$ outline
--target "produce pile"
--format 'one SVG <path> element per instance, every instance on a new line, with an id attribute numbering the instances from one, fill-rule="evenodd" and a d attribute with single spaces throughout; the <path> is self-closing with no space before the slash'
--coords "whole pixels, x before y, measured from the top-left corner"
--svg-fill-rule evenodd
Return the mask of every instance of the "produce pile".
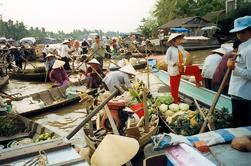
<path id="1" fill-rule="evenodd" d="M 17 133 L 21 132 L 25 130 L 25 124 L 13 114 L 9 114 L 11 115 L 6 115 L 0 116 L 0 136 L 7 136 L 5 137 L 11 136 Z"/>
<path id="2" fill-rule="evenodd" d="M 56 138 L 54 135 L 54 133 L 46 133 L 39 135 L 37 139 L 36 138 L 35 142 L 39 142 L 48 140 Z"/>
<path id="3" fill-rule="evenodd" d="M 185 103 L 175 104 L 173 102 L 172 95 L 168 94 L 164 96 L 160 96 L 156 97 L 153 106 L 158 109 L 168 124 L 175 133 L 187 136 L 188 135 L 193 135 L 199 133 L 201 127 L 204 121 L 203 117 L 200 113 L 199 110 L 190 110 L 190 109 L 189 105 Z M 227 128 L 231 127 L 231 116 L 226 108 L 221 109 L 223 110 L 215 110 L 214 114 L 214 118 L 213 120 L 216 129 Z M 208 111 L 207 109 L 202 109 L 202 111 L 206 117 Z"/>
<path id="4" fill-rule="evenodd" d="M 144 82 L 142 81 L 136 81 L 132 83 L 132 87 L 129 90 L 130 95 L 132 96 L 132 100 L 135 101 L 137 101 L 139 103 L 143 102 L 143 90 L 145 86 Z M 152 97 L 150 92 L 149 90 L 146 92 L 147 96 L 148 99 Z"/>

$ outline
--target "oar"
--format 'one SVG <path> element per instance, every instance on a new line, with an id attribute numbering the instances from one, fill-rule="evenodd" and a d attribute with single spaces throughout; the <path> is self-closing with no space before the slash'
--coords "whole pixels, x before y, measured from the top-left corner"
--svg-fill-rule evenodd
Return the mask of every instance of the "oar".
<path id="1" fill-rule="evenodd" d="M 0 90 L 0 93 L 4 94 L 6 96 L 10 99 L 13 100 L 15 98 L 13 96 L 6 93 Z"/>
<path id="2" fill-rule="evenodd" d="M 91 69 L 96 73 L 101 80 L 105 88 L 108 89 L 108 88 L 106 84 L 103 80 L 103 77 L 97 72 L 95 68 L 93 68 L 90 64 Z"/>
<path id="3" fill-rule="evenodd" d="M 222 82 L 214 98 L 213 102 L 207 115 L 206 119 L 205 119 L 200 131 L 200 133 L 204 132 L 207 125 L 208 122 L 209 124 L 210 125 L 212 130 L 215 130 L 215 127 L 213 123 L 213 118 L 214 110 L 218 101 L 219 98 L 224 88 L 228 78 L 230 76 L 232 69 L 228 68 L 226 73 L 225 74 Z M 237 55 L 233 57 L 234 61 L 236 59 L 238 55 Z"/>

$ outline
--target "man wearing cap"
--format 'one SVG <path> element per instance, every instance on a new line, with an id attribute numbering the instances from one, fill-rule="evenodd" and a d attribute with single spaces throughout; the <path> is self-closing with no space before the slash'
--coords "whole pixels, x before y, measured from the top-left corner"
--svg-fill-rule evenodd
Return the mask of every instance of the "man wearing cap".
<path id="1" fill-rule="evenodd" d="M 70 41 L 68 40 L 64 40 L 59 50 L 60 50 L 60 51 L 59 55 L 61 56 L 61 60 L 65 62 L 64 67 L 65 70 L 71 70 L 71 68 L 69 62 L 70 58 L 69 53 L 71 52 L 70 49 Z"/>
<path id="2" fill-rule="evenodd" d="M 227 63 L 228 59 L 233 58 L 234 54 L 236 54 L 238 50 L 238 48 L 241 42 L 237 39 L 233 42 L 233 50 L 228 52 L 223 56 L 214 73 L 212 80 L 212 87 L 214 91 L 218 91 L 219 88 L 222 82 L 228 67 L 227 68 Z M 225 86 L 221 94 L 228 95 L 228 86 L 229 88 L 230 75 L 226 81 Z"/>
<path id="3" fill-rule="evenodd" d="M 229 69 L 232 69 L 232 73 L 231 75 L 229 87 L 229 91 L 228 91 L 231 96 L 232 105 L 233 127 L 247 126 L 251 126 L 251 92 L 250 94 L 251 88 L 251 16 L 246 16 L 238 18 L 234 22 L 234 28 L 229 32 L 235 33 L 238 39 L 242 42 L 239 46 L 238 51 L 239 52 L 236 60 L 232 59 L 228 59 L 227 65 Z"/>
<path id="4" fill-rule="evenodd" d="M 99 62 L 101 66 L 102 69 L 103 67 L 103 60 L 105 56 L 105 51 L 106 47 L 105 46 L 101 41 L 99 36 L 98 34 L 95 38 L 95 42 L 93 43 L 91 48 L 94 53 L 94 58 L 99 61 Z"/>
<path id="5" fill-rule="evenodd" d="M 60 60 L 56 60 L 52 67 L 52 69 L 49 75 L 49 77 L 51 81 L 52 83 L 53 81 L 54 86 L 58 87 L 60 86 L 64 86 L 69 84 L 69 80 L 68 76 L 63 67 L 65 63 L 65 62 Z"/>
<path id="6" fill-rule="evenodd" d="M 87 69 L 85 73 L 85 77 L 86 76 L 88 80 L 87 81 L 87 88 L 97 88 L 102 84 L 102 80 L 105 76 L 105 74 L 103 73 L 99 62 L 94 58 L 95 59 L 90 60 L 87 64 L 90 66 L 88 67 L 87 68 Z M 102 77 L 101 79 L 100 77 L 101 77 Z"/>
<path id="7" fill-rule="evenodd" d="M 131 88 L 132 86 L 130 82 L 130 78 L 129 77 L 136 75 L 136 71 L 135 70 L 131 64 L 129 64 L 119 69 L 119 71 L 113 71 L 108 73 L 103 80 L 107 86 L 109 91 L 111 92 L 115 90 L 115 85 L 121 86 L 124 85 L 128 88 Z"/>
<path id="8" fill-rule="evenodd" d="M 211 90 L 213 89 L 212 86 L 212 82 L 213 74 L 215 73 L 216 69 L 222 58 L 222 57 L 226 52 L 223 48 L 220 48 L 210 51 L 214 54 L 212 54 L 206 57 L 206 59 L 204 61 L 202 71 L 202 75 L 204 78 L 205 83 L 205 87 Z"/>
<path id="9" fill-rule="evenodd" d="M 178 92 L 180 83 L 181 75 L 191 75 L 195 76 L 196 84 L 197 88 L 201 86 L 202 76 L 200 75 L 200 71 L 198 67 L 199 66 L 193 66 L 189 64 L 189 58 L 190 54 L 184 50 L 185 49 L 181 46 L 182 40 L 184 36 L 182 33 L 172 33 L 168 39 L 168 43 L 170 43 L 170 47 L 167 50 L 165 57 L 166 62 L 168 65 L 168 71 L 170 78 L 170 90 L 175 103 L 179 103 L 179 101 Z"/>

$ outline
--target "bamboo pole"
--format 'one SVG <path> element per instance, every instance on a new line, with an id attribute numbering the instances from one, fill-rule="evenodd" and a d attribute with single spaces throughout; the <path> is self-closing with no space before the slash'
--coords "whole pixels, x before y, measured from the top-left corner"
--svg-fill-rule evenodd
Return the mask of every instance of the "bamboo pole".
<path id="1" fill-rule="evenodd" d="M 144 120 L 145 124 L 144 129 L 145 127 L 145 132 L 149 132 L 149 117 L 148 110 L 147 101 L 146 90 L 148 89 L 144 88 L 143 89 L 143 95 L 144 109 Z"/>
<path id="2" fill-rule="evenodd" d="M 113 133 L 116 135 L 120 135 L 114 120 L 111 114 L 110 110 L 106 104 L 104 107 L 109 121 L 112 128 Z"/>

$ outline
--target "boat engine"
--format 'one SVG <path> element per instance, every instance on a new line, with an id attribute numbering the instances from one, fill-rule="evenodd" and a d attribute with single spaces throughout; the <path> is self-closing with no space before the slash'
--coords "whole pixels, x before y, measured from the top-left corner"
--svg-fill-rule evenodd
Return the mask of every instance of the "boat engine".
<path id="1" fill-rule="evenodd" d="M 126 102 L 123 100 L 113 100 L 107 103 L 109 110 L 110 108 L 111 114 L 117 127 L 119 131 L 125 127 L 125 124 L 128 119 L 128 113 L 122 110 L 125 108 Z M 102 129 L 103 128 L 107 131 L 112 131 L 112 127 L 111 126 L 107 115 L 106 112 L 105 112 L 102 118 L 101 125 Z"/>

